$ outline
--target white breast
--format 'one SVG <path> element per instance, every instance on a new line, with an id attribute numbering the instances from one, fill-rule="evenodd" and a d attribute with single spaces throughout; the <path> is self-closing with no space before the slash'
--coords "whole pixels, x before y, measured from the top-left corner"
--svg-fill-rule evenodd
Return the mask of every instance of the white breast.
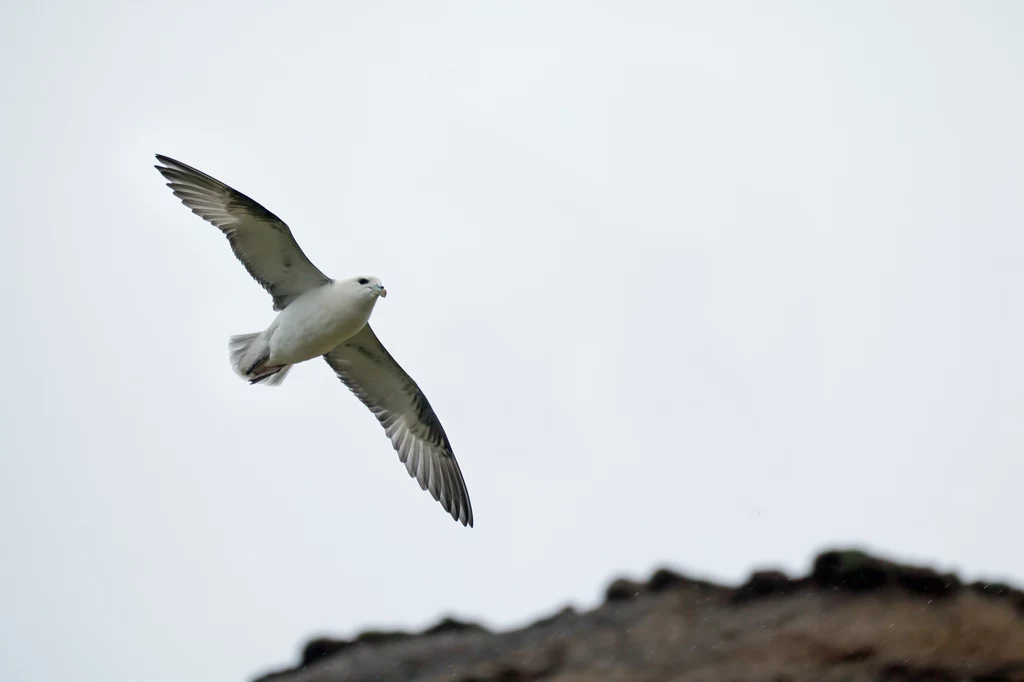
<path id="1" fill-rule="evenodd" d="M 293 364 L 314 358 L 326 353 L 361 330 L 370 318 L 377 296 L 368 290 L 362 288 L 355 290 L 332 283 L 304 293 L 280 313 L 273 324 L 274 329 L 270 338 L 271 355 L 268 364 Z"/>

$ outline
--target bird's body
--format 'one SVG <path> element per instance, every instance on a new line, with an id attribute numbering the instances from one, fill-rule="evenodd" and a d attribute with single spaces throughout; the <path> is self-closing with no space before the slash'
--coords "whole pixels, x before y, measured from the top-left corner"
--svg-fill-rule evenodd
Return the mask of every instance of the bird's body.
<path id="1" fill-rule="evenodd" d="M 270 363 L 275 364 L 293 364 L 321 356 L 328 352 L 360 331 L 369 320 L 378 296 L 366 286 L 360 286 L 350 279 L 330 283 L 306 292 L 278 314 L 271 326 L 274 330 L 270 340 Z"/>
<path id="2" fill-rule="evenodd" d="M 157 154 L 158 169 L 174 193 L 189 209 L 223 231 L 239 261 L 272 297 L 277 316 L 263 331 L 230 337 L 229 358 L 234 371 L 253 384 L 280 386 L 292 366 L 322 356 L 336 375 L 377 418 L 408 471 L 457 521 L 472 527 L 473 513 L 465 483 L 447 436 L 425 395 L 382 345 L 368 323 L 378 299 L 388 294 L 378 277 L 362 276 L 336 280 L 327 277 L 309 261 L 282 220 L 253 200 L 203 172 L 168 157 Z"/>
<path id="3" fill-rule="evenodd" d="M 265 373 L 269 368 L 281 373 L 281 381 L 290 366 L 322 356 L 357 334 L 368 322 L 382 287 L 376 278 L 360 277 L 326 283 L 302 293 L 281 312 L 262 333 L 234 336 L 229 343 L 232 365 L 239 375 L 255 383 L 270 376 Z"/>

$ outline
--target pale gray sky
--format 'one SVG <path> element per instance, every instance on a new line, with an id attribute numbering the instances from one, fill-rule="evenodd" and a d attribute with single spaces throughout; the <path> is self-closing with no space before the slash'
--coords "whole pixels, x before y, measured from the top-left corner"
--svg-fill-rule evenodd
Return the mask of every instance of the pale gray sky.
<path id="1" fill-rule="evenodd" d="M 566 603 L 589 607 L 611 575 L 665 565 L 731 581 L 766 562 L 797 571 L 823 546 L 852 543 L 968 573 L 1024 581 L 1019 495 L 1024 445 L 1023 274 L 1024 4 L 1018 2 L 282 3 L 204 1 L 165 3 L 9 3 L 0 32 L 0 186 L 6 247 L 0 251 L 7 314 L 0 350 L 7 363 L 0 436 L 0 679 L 23 682 L 238 681 L 290 659 L 307 635 L 379 627 L 422 627 L 448 612 L 504 628 Z M 460 527 L 404 472 L 377 422 L 319 361 L 298 367 L 277 390 L 248 386 L 230 372 L 227 337 L 260 329 L 273 318 L 269 298 L 233 258 L 222 235 L 178 204 L 152 166 L 156 151 L 195 165 L 250 195 L 286 220 L 313 261 L 330 275 L 377 274 L 390 290 L 372 318 L 382 340 L 425 390 L 449 433 L 473 498 L 476 528 Z"/>

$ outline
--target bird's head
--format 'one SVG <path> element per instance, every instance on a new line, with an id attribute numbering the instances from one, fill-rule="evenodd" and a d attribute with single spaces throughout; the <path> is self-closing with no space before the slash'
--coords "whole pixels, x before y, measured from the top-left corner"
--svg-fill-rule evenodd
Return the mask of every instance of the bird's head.
<path id="1" fill-rule="evenodd" d="M 354 288 L 360 291 L 364 291 L 368 292 L 372 295 L 386 298 L 387 292 L 379 278 L 372 276 L 365 275 L 352 278 L 349 281 Z"/>

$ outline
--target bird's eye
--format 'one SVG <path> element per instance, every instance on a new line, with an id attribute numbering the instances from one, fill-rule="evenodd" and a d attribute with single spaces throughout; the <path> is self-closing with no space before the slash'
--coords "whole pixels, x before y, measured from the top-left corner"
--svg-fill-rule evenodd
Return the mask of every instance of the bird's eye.
<path id="1" fill-rule="evenodd" d="M 369 280 L 365 278 L 360 278 L 359 277 L 358 282 L 360 285 L 364 285 L 369 283 Z"/>

